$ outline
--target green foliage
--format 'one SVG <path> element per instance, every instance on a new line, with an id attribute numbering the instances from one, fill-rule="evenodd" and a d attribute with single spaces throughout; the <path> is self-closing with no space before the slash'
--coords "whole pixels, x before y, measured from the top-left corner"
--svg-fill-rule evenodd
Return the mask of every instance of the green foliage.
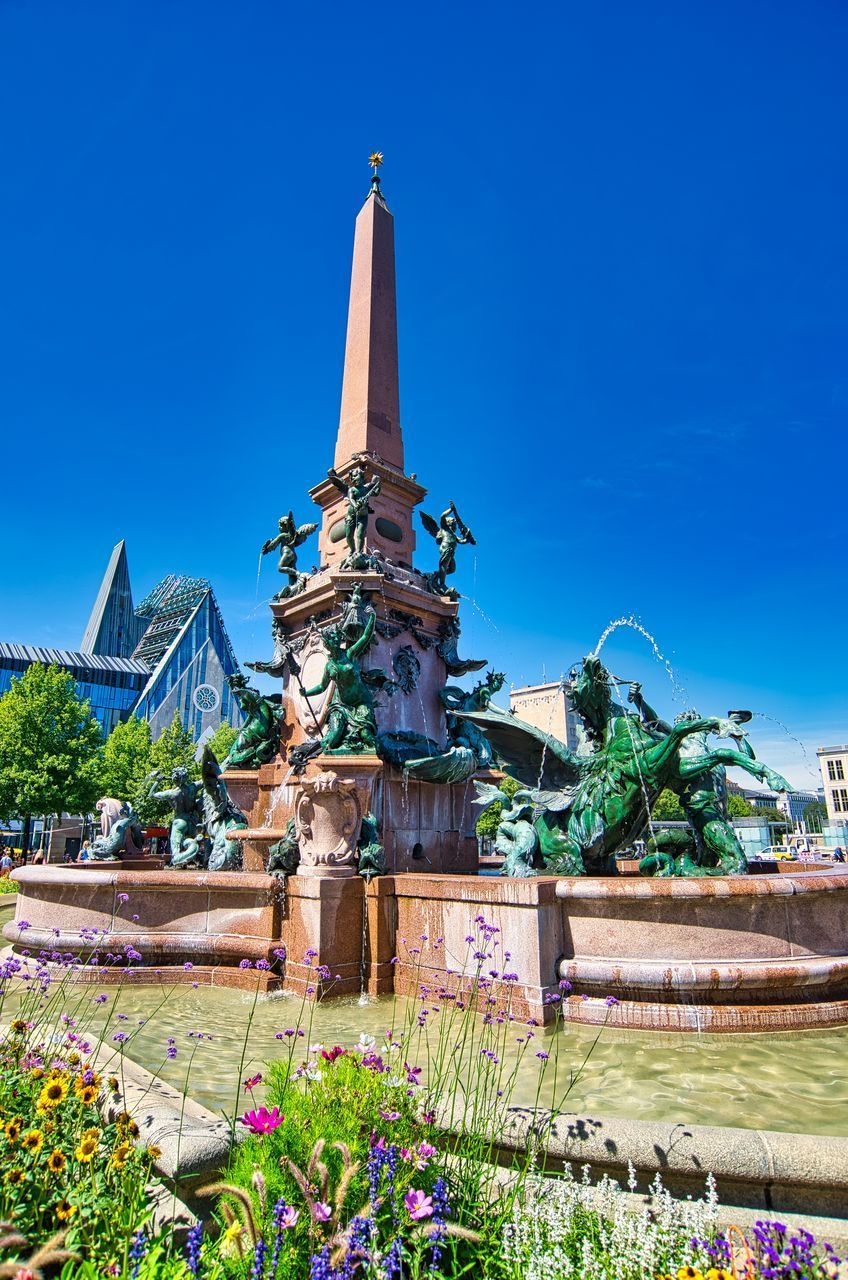
<path id="1" fill-rule="evenodd" d="M 7 875 L 3 877 L 0 877 L 0 896 L 17 894 L 18 886 L 16 882 L 11 880 Z"/>
<path id="2" fill-rule="evenodd" d="M 151 757 L 152 743 L 148 721 L 131 716 L 127 721 L 118 724 L 108 738 L 104 746 L 101 779 L 102 795 L 128 801 L 138 810 L 145 789 L 144 782 L 152 768 Z"/>
<path id="3" fill-rule="evenodd" d="M 727 806 L 728 816 L 732 818 L 735 817 L 753 817 L 755 812 L 752 806 L 738 793 L 732 792 L 728 794 Z"/>
<path id="4" fill-rule="evenodd" d="M 752 810 L 753 816 L 764 817 L 769 824 L 779 824 L 788 825 L 786 814 L 775 807 L 767 806 L 752 806 Z"/>
<path id="5" fill-rule="evenodd" d="M 220 764 L 225 760 L 238 736 L 238 731 L 225 721 L 220 724 L 218 728 L 208 741 L 208 745 Z"/>
<path id="6" fill-rule="evenodd" d="M 826 805 L 820 801 L 816 801 L 806 806 L 803 812 L 803 818 L 807 831 L 820 832 L 823 828 L 823 824 L 827 821 L 828 817 Z"/>
<path id="7" fill-rule="evenodd" d="M 475 829 L 478 836 L 486 839 L 493 840 L 497 834 L 502 812 L 502 808 L 499 801 L 494 801 L 489 805 L 485 807 L 478 818 Z M 499 789 L 511 799 L 523 785 L 509 775 L 505 775 L 498 785 Z"/>
<path id="8" fill-rule="evenodd" d="M 685 821 L 685 815 L 678 796 L 667 788 L 661 791 L 654 804 L 652 811 L 652 818 L 657 821 Z"/>
<path id="9" fill-rule="evenodd" d="M 89 813 L 100 793 L 101 733 L 97 720 L 91 716 L 89 703 L 78 696 L 72 675 L 58 667 L 34 664 L 19 678 L 13 679 L 9 690 L 0 699 L 0 817 Z"/>

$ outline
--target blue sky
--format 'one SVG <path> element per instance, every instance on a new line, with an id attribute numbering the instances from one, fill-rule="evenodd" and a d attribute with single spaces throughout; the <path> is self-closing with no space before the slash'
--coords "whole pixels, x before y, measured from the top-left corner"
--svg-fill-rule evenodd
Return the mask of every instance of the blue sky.
<path id="1" fill-rule="evenodd" d="M 610 618 L 636 611 L 674 664 L 691 703 L 710 711 L 748 705 L 785 721 L 807 745 L 848 739 L 845 645 L 846 382 L 848 11 L 842 3 L 580 4 L 299 6 L 258 3 L 0 0 L 0 114 L 5 124 L 1 178 L 0 399 L 4 463 L 0 632 L 3 639 L 75 647 L 113 543 L 125 536 L 137 599 L 169 570 L 211 578 L 240 659 L 262 656 L 269 647 L 266 600 L 277 586 L 269 563 L 257 584 L 257 551 L 284 508 L 310 519 L 308 490 L 331 463 L 339 403 L 353 220 L 368 186 L 367 153 L 385 151 L 384 189 L 396 219 L 402 408 L 408 466 L 430 490 L 431 511 L 454 498 L 479 544 L 461 563 L 465 649 L 502 667 L 516 684 L 558 674 L 592 646 Z M 604 650 L 618 673 L 642 679 L 655 702 L 672 712 L 671 686 L 643 640 L 619 630 Z M 796 746 L 765 720 L 752 731 L 758 750 L 802 785 L 814 781 Z"/>

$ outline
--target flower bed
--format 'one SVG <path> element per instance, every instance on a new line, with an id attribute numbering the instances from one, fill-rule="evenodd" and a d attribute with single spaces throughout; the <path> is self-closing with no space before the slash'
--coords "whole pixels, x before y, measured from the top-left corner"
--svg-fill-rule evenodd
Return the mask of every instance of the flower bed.
<path id="1" fill-rule="evenodd" d="M 137 1030 L 120 1010 L 121 985 L 93 995 L 91 985 L 74 982 L 79 964 L 55 954 L 8 960 L 0 968 L 1 998 L 17 1006 L 0 1045 L 0 1152 L 2 1156 L 0 1274 L 27 1280 L 53 1275 L 74 1280 L 116 1275 L 131 1280 L 200 1277 L 210 1280 L 362 1280 L 473 1275 L 509 1280 L 578 1276 L 620 1280 L 723 1280 L 730 1276 L 848 1278 L 848 1269 L 827 1245 L 778 1224 L 759 1223 L 748 1238 L 718 1228 L 718 1204 L 709 1178 L 703 1200 L 675 1200 L 657 1180 L 647 1205 L 605 1178 L 598 1187 L 565 1173 L 554 1177 L 543 1170 L 544 1127 L 536 1126 L 533 1149 L 515 1156 L 511 1169 L 497 1165 L 497 1137 L 504 1125 L 520 1062 L 535 1061 L 540 1085 L 556 1069 L 535 1029 L 512 1012 L 513 975 L 494 928 L 478 917 L 466 941 L 477 968 L 469 989 L 431 988 L 419 980 L 417 1002 L 395 1002 L 386 1035 L 340 1046 L 313 1043 L 314 1006 L 304 997 L 278 1032 L 279 1056 L 258 1070 L 247 1058 L 247 1037 L 260 993 L 261 970 L 247 1018 L 241 1068 L 234 1084 L 229 1165 L 198 1192 L 199 1220 L 180 1234 L 153 1217 L 153 1204 L 163 1193 L 160 1153 L 123 1103 L 126 1058 Z M 185 1062 L 185 1093 L 190 1093 L 195 1055 L 209 1032 L 193 1031 L 162 1043 L 163 1060 Z M 100 940 L 90 964 L 131 965 Z M 575 1074 L 586 1066 L 578 1062 L 556 1091 L 563 1107 Z M 333 980 L 306 954 L 316 984 Z M 405 961 L 414 967 L 420 947 L 407 943 Z M 425 1033 L 434 1020 L 442 1031 L 436 1042 Z M 565 982 L 553 1004 L 569 993 Z"/>

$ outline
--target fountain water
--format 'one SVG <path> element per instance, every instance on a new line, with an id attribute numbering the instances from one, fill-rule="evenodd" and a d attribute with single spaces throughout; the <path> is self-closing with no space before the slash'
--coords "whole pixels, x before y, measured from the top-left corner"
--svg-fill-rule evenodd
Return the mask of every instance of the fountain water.
<path id="1" fill-rule="evenodd" d="M 751 714 L 756 717 L 765 719 L 777 725 L 786 735 L 792 741 L 800 748 L 803 759 L 803 768 L 820 783 L 820 771 L 814 767 L 806 747 L 802 740 L 797 737 L 788 727 L 785 723 L 770 714 L 754 710 Z"/>
<path id="2" fill-rule="evenodd" d="M 654 636 L 646 629 L 637 616 L 631 614 L 611 621 L 604 630 L 593 652 L 593 656 L 598 656 L 608 637 L 621 627 L 628 627 L 644 637 L 650 644 L 656 660 L 664 667 L 672 686 L 672 695 L 674 699 L 682 701 L 686 699 L 686 690 L 679 682 L 671 664 L 661 651 Z"/>

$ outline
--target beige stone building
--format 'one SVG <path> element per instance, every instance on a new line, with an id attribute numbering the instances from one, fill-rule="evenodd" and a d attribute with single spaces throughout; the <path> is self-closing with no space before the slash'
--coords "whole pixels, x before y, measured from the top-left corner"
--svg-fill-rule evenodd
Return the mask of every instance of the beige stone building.
<path id="1" fill-rule="evenodd" d="M 836 746 L 818 748 L 817 753 L 823 780 L 826 806 L 829 820 L 848 821 L 848 743 Z"/>
<path id="2" fill-rule="evenodd" d="M 561 682 L 554 682 L 511 689 L 510 695 L 510 708 L 515 715 L 563 742 L 574 752 L 583 748 L 583 732 L 578 718 L 571 708 Z"/>

